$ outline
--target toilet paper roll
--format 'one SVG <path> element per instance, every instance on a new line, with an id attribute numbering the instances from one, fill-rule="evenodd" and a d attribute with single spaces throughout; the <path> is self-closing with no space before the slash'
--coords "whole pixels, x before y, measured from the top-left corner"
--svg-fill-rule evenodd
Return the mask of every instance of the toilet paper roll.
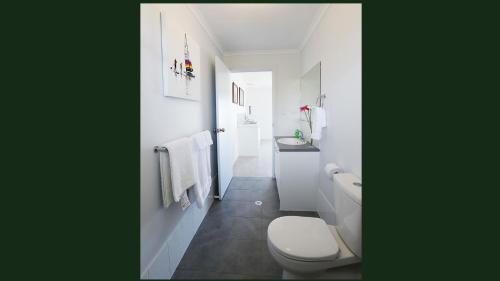
<path id="1" fill-rule="evenodd" d="M 329 163 L 325 165 L 324 170 L 326 174 L 329 178 L 332 178 L 334 173 L 335 174 L 338 173 L 342 171 L 342 169 L 338 167 L 335 163 Z"/>

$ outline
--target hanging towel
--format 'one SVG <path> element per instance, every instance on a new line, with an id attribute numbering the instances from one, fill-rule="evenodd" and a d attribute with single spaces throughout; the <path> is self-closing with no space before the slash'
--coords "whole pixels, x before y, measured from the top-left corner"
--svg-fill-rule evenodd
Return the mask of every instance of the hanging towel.
<path id="1" fill-rule="evenodd" d="M 174 202 L 171 180 L 170 164 L 168 152 L 164 151 L 160 151 L 160 168 L 161 184 L 163 204 L 164 208 L 168 208 L 171 203 Z M 181 200 L 181 206 L 182 210 L 186 209 L 190 204 L 189 198 L 185 190 L 181 195 L 180 202 Z"/>
<path id="2" fill-rule="evenodd" d="M 206 162 L 207 160 L 208 165 L 206 166 L 207 170 L 207 173 L 209 177 L 209 185 L 208 189 L 210 189 L 211 181 L 211 167 L 210 162 L 211 164 L 210 149 L 210 145 L 214 144 L 213 143 L 212 137 L 210 132 L 207 130 L 206 130 L 202 132 L 205 136 L 206 137 L 208 146 L 205 152 Z"/>
<path id="3" fill-rule="evenodd" d="M 202 133 L 205 137 L 208 144 L 208 145 L 212 145 L 213 143 L 211 133 L 207 130 L 203 131 Z"/>
<path id="4" fill-rule="evenodd" d="M 189 138 L 183 138 L 164 144 L 168 151 L 169 158 L 172 190 L 174 202 L 179 202 L 182 196 L 185 200 L 187 196 L 186 190 L 195 184 L 198 179 L 198 175 L 194 173 L 192 153 L 192 140 Z"/>
<path id="5" fill-rule="evenodd" d="M 193 144 L 193 160 L 195 173 L 199 174 L 198 175 L 198 180 L 194 186 L 197 204 L 199 208 L 202 208 L 210 190 L 211 183 L 210 154 L 211 137 L 208 141 L 206 133 L 211 134 L 207 131 L 203 132 L 199 133 L 192 136 Z"/>
<path id="6" fill-rule="evenodd" d="M 168 154 L 168 152 L 165 152 L 161 151 L 160 154 L 160 168 L 162 196 L 163 201 L 163 205 L 166 209 L 172 202 L 174 202 L 172 190 L 170 170 L 170 164 Z"/>
<path id="7" fill-rule="evenodd" d="M 326 114 L 323 108 L 319 107 L 313 107 L 312 110 L 312 129 L 311 138 L 313 139 L 320 140 L 321 138 L 321 132 L 323 127 L 326 127 Z"/>
<path id="8" fill-rule="evenodd" d="M 191 138 L 193 142 L 193 148 L 197 150 L 201 150 L 208 146 L 208 142 L 203 131 L 192 136 Z"/>

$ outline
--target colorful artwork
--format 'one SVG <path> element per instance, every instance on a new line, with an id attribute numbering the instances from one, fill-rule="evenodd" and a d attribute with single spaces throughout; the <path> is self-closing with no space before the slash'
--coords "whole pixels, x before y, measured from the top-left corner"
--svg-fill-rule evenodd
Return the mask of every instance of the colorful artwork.
<path id="1" fill-rule="evenodd" d="M 200 100 L 200 80 L 199 76 L 200 58 L 200 49 L 197 43 L 185 32 L 173 22 L 171 22 L 166 18 L 164 13 L 160 13 L 161 52 L 162 66 L 163 92 L 163 96 L 196 100 Z"/>
<path id="2" fill-rule="evenodd" d="M 184 51 L 185 59 L 185 76 L 189 79 L 195 78 L 194 74 L 193 73 L 193 67 L 191 61 L 190 62 L 189 48 L 187 40 L 187 36 L 185 33 L 185 47 Z M 181 74 L 182 72 L 182 64 L 181 66 Z"/>

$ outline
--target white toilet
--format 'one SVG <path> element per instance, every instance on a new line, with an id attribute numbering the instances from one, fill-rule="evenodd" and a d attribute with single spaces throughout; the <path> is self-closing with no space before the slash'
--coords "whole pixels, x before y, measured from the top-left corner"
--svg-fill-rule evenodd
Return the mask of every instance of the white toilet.
<path id="1" fill-rule="evenodd" d="M 293 216 L 286 216 L 275 219 L 269 224 L 267 240 L 270 253 L 279 264 L 284 268 L 283 277 L 288 278 L 325 274 L 326 269 L 360 262 L 362 257 L 361 246 L 361 208 L 362 192 L 360 179 L 351 174 L 345 173 L 333 175 L 333 186 L 337 225 L 328 225 L 324 220 L 320 218 Z"/>

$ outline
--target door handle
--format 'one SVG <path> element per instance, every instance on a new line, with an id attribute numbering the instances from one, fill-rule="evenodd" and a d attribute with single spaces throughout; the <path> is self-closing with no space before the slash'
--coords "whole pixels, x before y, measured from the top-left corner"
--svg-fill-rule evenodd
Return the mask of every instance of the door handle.
<path id="1" fill-rule="evenodd" d="M 214 133 L 225 132 L 225 129 L 223 128 L 215 128 L 217 129 L 213 129 Z"/>

